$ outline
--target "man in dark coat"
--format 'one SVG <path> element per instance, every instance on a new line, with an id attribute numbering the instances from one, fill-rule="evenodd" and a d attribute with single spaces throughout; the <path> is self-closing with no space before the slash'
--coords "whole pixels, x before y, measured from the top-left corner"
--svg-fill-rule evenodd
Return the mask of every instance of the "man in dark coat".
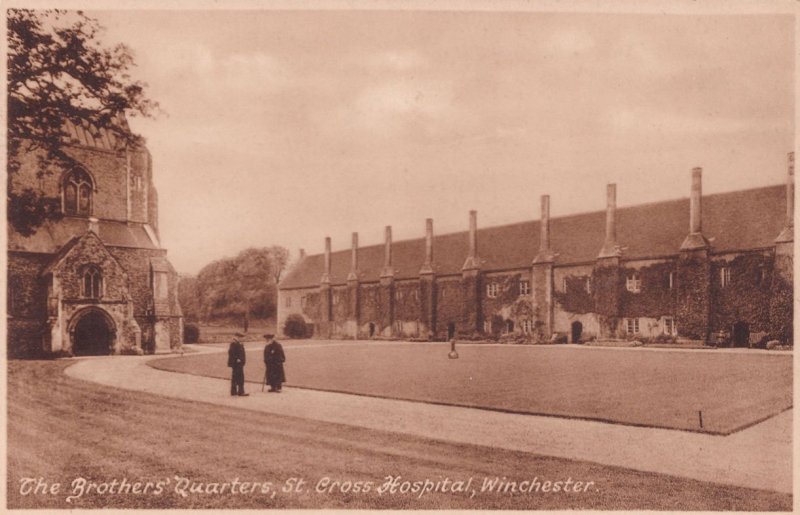
<path id="1" fill-rule="evenodd" d="M 244 391 L 244 368 L 246 361 L 246 355 L 244 347 L 239 338 L 245 336 L 241 333 L 236 333 L 234 338 L 229 347 L 228 356 L 228 366 L 232 368 L 231 391 L 231 396 L 249 396 Z"/>
<path id="2" fill-rule="evenodd" d="M 269 392 L 281 392 L 282 384 L 286 381 L 283 363 L 285 362 L 285 355 L 281 344 L 275 340 L 273 334 L 265 334 L 264 337 L 268 342 L 264 350 L 264 361 L 266 368 L 266 381 L 270 386 Z"/>

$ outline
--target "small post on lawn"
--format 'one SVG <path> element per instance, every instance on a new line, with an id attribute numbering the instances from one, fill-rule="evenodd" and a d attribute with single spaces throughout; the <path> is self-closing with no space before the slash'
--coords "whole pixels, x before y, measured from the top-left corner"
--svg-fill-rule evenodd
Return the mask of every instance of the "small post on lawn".
<path id="1" fill-rule="evenodd" d="M 699 420 L 700 427 L 702 430 L 703 426 L 703 422 L 702 411 L 700 410 L 698 410 Z"/>
<path id="2" fill-rule="evenodd" d="M 452 340 L 451 338 L 451 350 L 447 356 L 451 359 L 456 359 L 459 357 L 458 354 L 455 349 L 455 344 L 456 342 L 454 337 Z"/>

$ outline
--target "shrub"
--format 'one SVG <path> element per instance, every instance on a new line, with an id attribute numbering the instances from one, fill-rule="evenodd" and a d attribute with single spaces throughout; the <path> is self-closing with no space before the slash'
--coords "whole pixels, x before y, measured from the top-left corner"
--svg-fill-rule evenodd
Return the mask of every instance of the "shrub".
<path id="1" fill-rule="evenodd" d="M 196 324 L 190 323 L 184 325 L 184 343 L 189 344 L 197 343 L 199 341 L 200 331 L 199 327 Z"/>
<path id="2" fill-rule="evenodd" d="M 297 339 L 311 337 L 311 331 L 303 316 L 299 314 L 292 314 L 288 316 L 283 329 L 284 334 L 289 338 Z"/>

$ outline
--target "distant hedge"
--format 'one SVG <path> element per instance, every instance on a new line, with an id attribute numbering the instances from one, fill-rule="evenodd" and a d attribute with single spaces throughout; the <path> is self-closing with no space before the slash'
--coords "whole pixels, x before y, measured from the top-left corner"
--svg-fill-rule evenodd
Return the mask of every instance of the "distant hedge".
<path id="1" fill-rule="evenodd" d="M 311 336 L 311 329 L 301 314 L 292 314 L 288 316 L 283 329 L 283 333 L 289 338 L 307 338 Z"/>

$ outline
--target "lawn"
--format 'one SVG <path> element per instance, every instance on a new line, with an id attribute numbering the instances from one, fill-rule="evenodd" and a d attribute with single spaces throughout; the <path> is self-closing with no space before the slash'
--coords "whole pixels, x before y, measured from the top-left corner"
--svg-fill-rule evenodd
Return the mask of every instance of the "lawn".
<path id="1" fill-rule="evenodd" d="M 460 345 L 458 359 L 448 359 L 449 346 L 442 344 L 381 343 L 377 344 L 294 342 L 285 342 L 288 385 L 299 387 L 526 413 L 589 419 L 628 424 L 728 434 L 768 418 L 792 406 L 792 356 L 765 353 L 677 352 L 630 349 L 580 348 L 558 346 Z M 152 365 L 158 368 L 223 378 L 230 377 L 224 356 L 217 354 L 154 361 Z M 263 377 L 263 365 L 259 349 L 250 347 L 246 374 L 248 380 L 257 381 Z"/>
<path id="2" fill-rule="evenodd" d="M 505 450 L 435 441 L 405 435 L 179 400 L 103 386 L 66 377 L 62 371 L 72 360 L 46 361 L 13 361 L 8 364 L 7 473 L 8 508 L 143 508 L 362 509 L 520 509 L 708 510 L 783 511 L 792 509 L 791 495 L 712 484 L 691 480 Z M 512 480 L 594 482 L 585 492 L 515 494 L 480 491 L 484 479 L 500 476 Z M 431 492 L 424 494 L 378 492 L 387 475 L 401 476 L 401 481 L 467 481 L 472 478 L 477 491 L 474 497 L 460 493 Z M 22 478 L 41 478 L 48 486 L 61 485 L 59 493 L 21 493 Z M 114 479 L 119 490 L 123 478 L 129 484 L 162 483 L 162 490 L 109 492 Z M 94 482 L 102 492 L 92 491 L 68 501 L 74 481 Z M 256 492 L 222 491 L 222 483 L 262 482 Z M 175 485 L 185 478 L 204 491 L 182 495 Z M 281 490 L 291 478 L 306 480 L 304 487 Z M 355 493 L 353 483 L 360 483 L 363 491 Z M 263 483 L 272 483 L 266 493 L 262 493 Z M 323 481 L 339 481 L 338 487 Z"/>

